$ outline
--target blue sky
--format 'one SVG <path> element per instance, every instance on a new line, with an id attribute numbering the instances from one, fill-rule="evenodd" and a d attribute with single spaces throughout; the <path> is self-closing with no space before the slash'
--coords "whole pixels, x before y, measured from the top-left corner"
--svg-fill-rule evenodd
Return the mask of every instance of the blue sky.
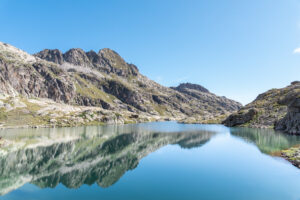
<path id="1" fill-rule="evenodd" d="M 272 88 L 284 87 L 292 81 L 300 79 L 300 48 L 300 24 L 300 0 L 151 0 L 81 0 L 29 0 L 25 1 L 13 0 L 0 0 L 0 41 L 9 43 L 30 53 L 34 53 L 46 48 L 57 48 L 64 51 L 74 47 L 79 47 L 87 51 L 91 49 L 96 50 L 107 47 L 115 50 L 128 62 L 136 64 L 144 75 L 166 86 L 174 86 L 182 82 L 189 82 L 201 84 L 212 92 L 232 98 L 245 104 L 255 99 L 258 94 Z"/>

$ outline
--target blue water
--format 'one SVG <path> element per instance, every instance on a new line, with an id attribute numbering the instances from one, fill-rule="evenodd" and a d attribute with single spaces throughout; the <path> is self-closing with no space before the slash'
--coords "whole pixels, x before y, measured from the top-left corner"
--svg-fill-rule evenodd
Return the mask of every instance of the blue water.
<path id="1" fill-rule="evenodd" d="M 64 142 L 68 147 L 55 144 L 49 146 L 24 147 L 17 152 L 13 151 L 8 155 L 2 156 L 0 164 L 3 168 L 9 168 L 0 172 L 0 188 L 2 192 L 0 199 L 44 200 L 53 199 L 57 200 L 62 199 L 131 199 L 230 199 L 295 200 L 300 199 L 300 170 L 281 158 L 269 156 L 270 154 L 300 143 L 299 137 L 287 135 L 269 130 L 238 128 L 230 129 L 220 125 L 186 125 L 173 122 L 154 123 L 131 125 L 126 125 L 122 127 L 104 127 L 77 128 L 49 130 L 26 130 L 26 134 L 21 135 L 23 130 L 8 130 L 0 132 L 1 136 L 13 141 L 18 137 L 40 138 L 44 134 L 51 139 L 52 135 L 64 133 L 68 137 L 80 134 L 80 138 Z M 43 160 L 41 152 L 44 147 L 50 153 L 54 147 L 55 151 L 50 159 Z M 27 178 L 22 185 L 15 184 Z M 56 160 L 54 165 L 51 159 Z M 104 138 L 98 142 L 98 138 Z M 26 166 L 24 170 L 22 166 Z"/>

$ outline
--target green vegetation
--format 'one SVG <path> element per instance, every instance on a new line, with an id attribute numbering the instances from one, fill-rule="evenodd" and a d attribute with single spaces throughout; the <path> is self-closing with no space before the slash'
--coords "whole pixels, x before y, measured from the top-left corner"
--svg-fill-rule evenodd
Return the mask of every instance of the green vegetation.
<path id="1" fill-rule="evenodd" d="M 153 103 L 155 104 L 152 104 L 155 111 L 159 113 L 159 115 L 164 116 L 166 111 L 166 107 L 162 105 L 157 104 Z"/>
<path id="2" fill-rule="evenodd" d="M 224 120 L 229 116 L 227 115 L 223 114 L 225 115 L 220 115 L 215 117 L 211 119 L 206 120 L 202 123 L 209 124 L 221 124 L 223 120 Z"/>
<path id="3" fill-rule="evenodd" d="M 7 119 L 7 113 L 5 112 L 5 108 L 0 108 L 0 121 L 3 121 Z"/>
<path id="4" fill-rule="evenodd" d="M 294 161 L 298 161 L 300 160 L 300 156 L 299 151 L 300 149 L 298 144 L 297 146 L 295 146 L 291 148 L 281 151 L 281 152 L 285 158 L 286 157 L 289 160 L 293 162 Z"/>
<path id="5" fill-rule="evenodd" d="M 133 120 L 132 120 L 126 120 L 125 119 L 124 124 L 133 124 L 137 122 Z"/>
<path id="6" fill-rule="evenodd" d="M 1 122 L 8 126 L 18 126 L 29 125 L 34 126 L 39 125 L 43 125 L 48 123 L 49 119 L 48 117 L 44 117 L 37 115 L 34 113 L 24 108 L 17 108 L 15 109 L 5 113 L 5 118 L 1 118 Z"/>
<path id="7" fill-rule="evenodd" d="M 88 97 L 94 99 L 100 99 L 108 103 L 113 103 L 113 99 L 112 96 L 99 89 L 94 85 L 90 83 L 84 79 L 79 76 L 80 75 L 75 75 L 76 79 L 77 79 L 77 83 L 75 83 L 76 91 L 83 96 Z"/>
<path id="8" fill-rule="evenodd" d="M 37 104 L 32 103 L 30 102 L 25 98 L 21 98 L 21 101 L 25 103 L 27 107 L 26 107 L 29 111 L 34 112 L 35 112 L 41 109 L 42 107 Z"/>

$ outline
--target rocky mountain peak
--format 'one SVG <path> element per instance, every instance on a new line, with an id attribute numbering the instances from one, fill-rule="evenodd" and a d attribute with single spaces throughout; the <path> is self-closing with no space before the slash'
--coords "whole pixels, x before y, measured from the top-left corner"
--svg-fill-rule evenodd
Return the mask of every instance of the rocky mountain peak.
<path id="1" fill-rule="evenodd" d="M 63 64 L 64 60 L 63 55 L 61 51 L 57 49 L 45 49 L 45 50 L 38 52 L 40 53 L 38 53 L 34 55 L 42 59 L 53 62 L 59 64 Z"/>
<path id="2" fill-rule="evenodd" d="M 17 48 L 11 45 L 6 43 L 0 42 L 0 58 L 6 60 L 6 61 L 15 62 L 28 62 L 32 63 L 36 61 L 36 58 L 33 56 L 20 49 Z"/>
<path id="3" fill-rule="evenodd" d="M 108 48 L 102 48 L 98 53 L 99 56 L 107 63 L 110 68 L 111 72 L 115 73 L 120 76 L 137 75 L 138 73 L 138 69 L 135 65 L 131 64 L 129 64 L 116 52 Z"/>
<path id="4" fill-rule="evenodd" d="M 110 56 L 111 58 L 115 57 L 115 58 L 119 57 L 118 58 L 123 60 L 123 59 L 118 53 L 113 50 L 109 48 L 102 48 L 104 49 L 100 49 L 98 53 L 100 55 L 108 56 L 108 57 Z"/>
<path id="5" fill-rule="evenodd" d="M 79 48 L 72 48 L 63 54 L 57 49 L 52 50 L 46 49 L 34 55 L 35 56 L 48 61 L 56 63 L 61 65 L 64 63 L 69 63 L 76 66 L 89 67 L 93 68 L 97 70 L 108 74 L 113 73 L 119 76 L 127 77 L 131 75 L 138 76 L 138 69 L 135 65 L 126 63 L 125 61 L 119 54 L 112 50 L 107 48 L 102 49 L 97 53 L 92 50 L 86 52 Z"/>
<path id="6" fill-rule="evenodd" d="M 127 64 L 123 58 L 116 52 L 108 48 L 102 48 L 98 53 L 101 57 L 107 61 L 112 67 L 117 68 L 124 68 Z"/>
<path id="7" fill-rule="evenodd" d="M 200 85 L 196 84 L 188 83 L 181 83 L 180 85 L 176 87 L 171 87 L 174 89 L 179 90 L 177 91 L 182 91 L 186 89 L 191 89 L 196 90 L 202 92 L 209 93 L 209 90 Z"/>
<path id="8" fill-rule="evenodd" d="M 91 65 L 90 61 L 86 54 L 82 49 L 78 48 L 73 48 L 69 50 L 64 54 L 63 55 L 65 61 L 75 65 L 82 66 L 87 66 Z"/>
<path id="9" fill-rule="evenodd" d="M 86 52 L 86 54 L 90 61 L 93 65 L 93 67 L 94 67 L 100 71 L 108 73 L 110 72 L 110 69 L 106 61 L 99 55 L 94 51 L 92 50 L 88 51 L 90 52 Z"/>

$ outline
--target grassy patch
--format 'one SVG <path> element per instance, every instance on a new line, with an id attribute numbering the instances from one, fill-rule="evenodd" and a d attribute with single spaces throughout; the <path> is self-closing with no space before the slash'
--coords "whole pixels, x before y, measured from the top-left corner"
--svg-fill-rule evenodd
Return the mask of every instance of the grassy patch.
<path id="1" fill-rule="evenodd" d="M 228 115 L 223 114 L 225 115 L 220 115 L 208 120 L 207 120 L 202 123 L 209 124 L 221 124 L 223 120 L 224 121 L 228 116 Z"/>
<path id="2" fill-rule="evenodd" d="M 0 108 L 0 123 L 6 124 L 4 125 L 7 126 L 21 126 L 28 125 L 32 126 L 37 125 L 44 125 L 48 123 L 49 119 L 47 116 L 42 117 L 42 116 L 37 115 L 36 112 L 42 108 L 42 107 L 37 104 L 31 103 L 26 99 L 24 98 L 20 98 L 20 101 L 26 104 L 26 107 L 22 108 L 16 108 L 8 112 L 6 112 L 4 108 Z M 6 99 L 6 103 L 10 102 L 9 98 L 7 101 Z"/>
<path id="3" fill-rule="evenodd" d="M 153 104 L 153 107 L 155 111 L 159 113 L 159 115 L 164 116 L 166 111 L 166 110 L 165 106 L 157 104 Z"/>
<path id="4" fill-rule="evenodd" d="M 110 95 L 99 89 L 95 86 L 84 79 L 77 75 L 76 74 L 77 83 L 75 83 L 77 93 L 81 94 L 83 96 L 88 97 L 94 99 L 100 99 L 108 103 L 113 103 L 113 99 Z"/>
<path id="5" fill-rule="evenodd" d="M 0 111 L 0 121 L 3 121 L 7 119 L 7 113 L 6 113 L 4 108 L 1 108 Z"/>
<path id="6" fill-rule="evenodd" d="M 42 125 L 47 124 L 48 120 L 48 118 L 47 117 L 43 117 L 36 115 L 33 113 L 22 108 L 17 108 L 19 109 L 15 109 L 6 113 L 6 118 L 1 120 L 1 122 L 8 126 L 14 126 L 33 125 Z"/>

